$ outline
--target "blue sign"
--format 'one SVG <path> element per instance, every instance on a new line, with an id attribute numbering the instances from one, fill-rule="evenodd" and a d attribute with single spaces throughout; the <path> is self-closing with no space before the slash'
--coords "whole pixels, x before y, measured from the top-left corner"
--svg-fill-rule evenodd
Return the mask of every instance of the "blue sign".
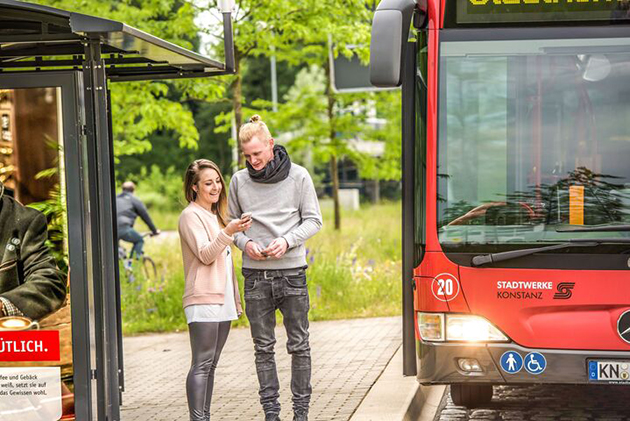
<path id="1" fill-rule="evenodd" d="M 597 380 L 598 379 L 597 375 L 597 371 L 598 365 L 596 361 L 589 361 L 589 378 L 593 380 Z"/>
<path id="2" fill-rule="evenodd" d="M 518 372 L 522 369 L 523 365 L 523 360 L 521 356 L 518 352 L 512 351 L 507 351 L 501 356 L 500 363 L 503 370 L 509 374 L 514 374 Z"/>
<path id="3" fill-rule="evenodd" d="M 542 354 L 537 352 L 530 352 L 525 358 L 524 366 L 525 364 L 525 369 L 528 373 L 536 375 L 542 373 L 546 368 L 546 360 Z"/>

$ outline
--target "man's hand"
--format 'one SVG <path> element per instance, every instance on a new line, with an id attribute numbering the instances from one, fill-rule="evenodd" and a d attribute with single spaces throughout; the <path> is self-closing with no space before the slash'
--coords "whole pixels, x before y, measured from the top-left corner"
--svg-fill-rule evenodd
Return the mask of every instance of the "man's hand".
<path id="1" fill-rule="evenodd" d="M 251 259 L 256 260 L 265 260 L 266 258 L 261 252 L 261 247 L 253 241 L 248 241 L 246 244 L 245 248 L 245 252 Z"/>
<path id="2" fill-rule="evenodd" d="M 262 253 L 263 253 L 272 258 L 278 259 L 282 257 L 286 252 L 288 248 L 288 243 L 284 237 L 280 237 L 275 239 L 274 239 Z"/>

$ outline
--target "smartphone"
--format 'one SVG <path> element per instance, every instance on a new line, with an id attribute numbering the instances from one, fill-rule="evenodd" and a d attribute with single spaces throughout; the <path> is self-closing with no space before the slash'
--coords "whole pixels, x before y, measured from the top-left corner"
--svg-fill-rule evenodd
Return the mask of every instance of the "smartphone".
<path id="1" fill-rule="evenodd" d="M 240 218 L 243 222 L 244 221 L 251 219 L 252 215 L 252 212 L 245 212 L 247 213 L 243 213 Z"/>

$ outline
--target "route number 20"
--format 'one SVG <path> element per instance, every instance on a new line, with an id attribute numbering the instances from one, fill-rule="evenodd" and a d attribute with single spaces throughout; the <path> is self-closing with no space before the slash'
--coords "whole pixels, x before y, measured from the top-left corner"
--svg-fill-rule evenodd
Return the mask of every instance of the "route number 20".
<path id="1" fill-rule="evenodd" d="M 453 275 L 446 273 L 442 273 L 434 278 L 431 286 L 434 297 L 440 301 L 449 301 L 453 299 L 458 295 L 460 287 L 458 280 Z"/>
<path id="2" fill-rule="evenodd" d="M 453 283 L 452 279 L 437 279 L 438 287 L 438 295 L 442 296 L 446 295 L 448 296 L 452 295 L 453 291 Z"/>

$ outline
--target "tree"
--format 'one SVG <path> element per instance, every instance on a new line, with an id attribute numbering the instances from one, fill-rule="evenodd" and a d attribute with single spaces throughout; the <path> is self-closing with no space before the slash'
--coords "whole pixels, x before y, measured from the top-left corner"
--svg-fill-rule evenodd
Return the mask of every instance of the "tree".
<path id="1" fill-rule="evenodd" d="M 362 134 L 362 139 L 367 140 L 384 142 L 384 153 L 377 159 L 361 154 L 355 155 L 354 158 L 357 162 L 361 176 L 366 179 L 383 180 L 402 180 L 401 158 L 402 150 L 402 141 L 401 126 L 402 122 L 401 105 L 401 92 L 397 90 L 370 93 L 369 97 L 376 111 L 376 116 L 385 121 L 384 125 L 373 128 L 369 127 Z"/>
<path id="2" fill-rule="evenodd" d="M 291 64 L 306 64 L 318 66 L 324 70 L 325 80 L 324 91 L 326 95 L 325 114 L 321 116 L 327 124 L 314 130 L 321 133 L 319 145 L 323 145 L 321 153 L 329 157 L 331 174 L 333 178 L 333 197 L 335 205 L 335 228 L 340 229 L 340 218 L 338 194 L 337 158 L 348 150 L 343 139 L 347 138 L 350 131 L 344 131 L 351 117 L 342 113 L 339 105 L 343 101 L 333 92 L 329 75 L 329 48 L 332 47 L 334 56 L 340 53 L 350 56 L 354 53 L 358 53 L 365 63 L 367 61 L 371 20 L 371 11 L 365 0 L 307 0 L 299 2 L 284 0 L 268 0 L 264 2 L 253 0 L 241 0 L 237 5 L 235 28 L 236 49 L 235 54 L 237 74 L 231 87 L 233 95 L 233 115 L 236 127 L 240 128 L 243 121 L 242 77 L 241 70 L 243 63 L 249 57 L 275 55 L 279 61 L 285 61 Z M 223 115 L 219 118 L 224 125 L 223 131 L 231 122 L 232 116 Z M 239 152 L 239 165 L 243 166 L 242 156 Z M 350 46 L 360 46 L 351 51 Z"/>
<path id="3" fill-rule="evenodd" d="M 360 22 L 363 17 L 369 23 L 369 11 L 364 0 L 306 0 L 298 2 L 294 0 L 239 0 L 237 4 L 234 16 L 235 48 L 235 59 L 236 73 L 230 86 L 233 102 L 233 114 L 221 116 L 219 120 L 226 126 L 231 124 L 234 117 L 237 130 L 241 127 L 243 120 L 243 105 L 247 102 L 243 96 L 243 68 L 249 58 L 261 56 L 269 57 L 273 55 L 280 61 L 285 61 L 293 65 L 317 63 L 322 64 L 328 55 L 327 42 L 329 33 L 337 35 L 343 42 L 338 45 L 338 49 L 345 49 L 347 44 L 351 44 L 359 40 L 365 41 L 369 35 L 369 27 Z M 216 8 L 216 0 L 210 0 L 204 10 Z M 217 21 L 206 26 L 212 32 L 216 32 Z M 245 165 L 239 152 L 239 167 Z M 367 59 L 367 53 L 363 51 L 363 56 Z"/>

